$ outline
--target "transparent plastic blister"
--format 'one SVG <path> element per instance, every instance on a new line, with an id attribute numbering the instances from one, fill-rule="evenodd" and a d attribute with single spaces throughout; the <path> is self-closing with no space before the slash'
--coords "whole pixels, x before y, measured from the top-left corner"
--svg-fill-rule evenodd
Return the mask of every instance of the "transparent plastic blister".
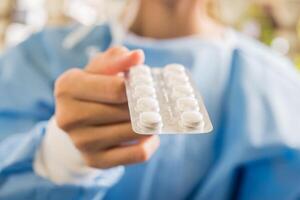
<path id="1" fill-rule="evenodd" d="M 177 64 L 171 64 L 161 68 L 150 68 L 149 66 L 143 65 L 136 66 L 130 69 L 130 71 L 125 74 L 125 82 L 132 127 L 135 132 L 139 134 L 195 134 L 208 133 L 212 131 L 213 127 L 199 91 L 194 84 L 188 71 L 184 66 Z"/>

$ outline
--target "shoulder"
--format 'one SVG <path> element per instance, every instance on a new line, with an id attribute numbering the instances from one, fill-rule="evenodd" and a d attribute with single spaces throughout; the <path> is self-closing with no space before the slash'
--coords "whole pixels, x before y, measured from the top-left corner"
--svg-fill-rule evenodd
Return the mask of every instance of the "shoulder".
<path id="1" fill-rule="evenodd" d="M 242 136 L 247 138 L 247 143 L 250 143 L 257 147 L 261 145 L 282 144 L 292 146 L 300 146 L 299 142 L 299 136 L 293 133 L 300 128 L 298 124 L 300 104 L 300 77 L 299 73 L 288 58 L 283 57 L 262 44 L 239 33 L 235 33 L 235 43 L 232 56 L 232 62 L 230 68 L 228 86 L 226 92 L 226 100 L 229 112 L 227 114 L 235 128 L 238 128 L 248 134 Z"/>
<path id="2" fill-rule="evenodd" d="M 18 63 L 28 63 L 28 66 L 42 68 L 55 78 L 61 73 L 71 67 L 78 67 L 82 68 L 88 60 L 88 57 L 86 53 L 87 48 L 92 46 L 100 50 L 104 50 L 109 46 L 111 39 L 110 32 L 108 26 L 104 25 L 92 27 L 87 31 L 87 28 L 79 25 L 73 25 L 65 27 L 48 27 L 39 32 L 33 34 L 26 40 L 20 44 L 8 50 L 3 55 L 1 60 L 10 60 L 9 64 L 12 64 L 11 59 L 17 55 L 20 58 Z M 82 38 L 79 39 L 76 44 L 69 48 L 65 46 L 67 40 L 80 32 L 86 31 L 87 34 L 82 34 Z"/>
<path id="3" fill-rule="evenodd" d="M 72 25 L 64 27 L 47 27 L 41 31 L 34 34 L 20 45 L 26 47 L 31 47 L 35 45 L 41 48 L 46 47 L 43 45 L 50 45 L 46 48 L 64 48 L 68 49 L 77 48 L 83 48 L 89 45 L 93 45 L 98 46 L 102 48 L 109 43 L 111 39 L 109 27 L 106 25 L 101 25 L 92 27 L 88 27 L 80 25 Z M 77 39 L 76 43 L 71 47 L 66 47 L 66 44 L 72 36 Z"/>
<path id="4" fill-rule="evenodd" d="M 275 86 L 285 81 L 285 85 L 290 84 L 292 87 L 300 89 L 300 75 L 296 68 L 290 59 L 279 54 L 267 46 L 254 39 L 248 37 L 240 33 L 234 32 L 234 46 L 232 60 L 232 71 L 237 73 L 242 76 L 244 81 L 252 81 L 258 84 L 262 84 L 258 87 L 261 89 L 267 87 Z"/>
<path id="5" fill-rule="evenodd" d="M 92 27 L 88 27 L 79 25 L 71 25 L 73 26 L 61 27 L 49 27 L 33 35 L 21 45 L 20 44 L 21 48 L 36 50 L 40 50 L 55 53 L 55 52 L 64 53 L 70 53 L 75 54 L 80 52 L 81 55 L 88 47 L 93 46 L 97 49 L 102 50 L 106 49 L 109 45 L 111 41 L 111 36 L 109 27 L 106 25 L 101 25 Z M 73 43 L 70 46 L 70 42 Z"/>

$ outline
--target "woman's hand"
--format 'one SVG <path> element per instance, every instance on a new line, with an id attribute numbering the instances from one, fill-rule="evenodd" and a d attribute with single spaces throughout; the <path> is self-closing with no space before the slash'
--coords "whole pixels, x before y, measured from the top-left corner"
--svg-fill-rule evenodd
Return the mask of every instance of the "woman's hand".
<path id="1" fill-rule="evenodd" d="M 110 168 L 115 166 L 131 164 L 147 161 L 159 146 L 159 138 L 156 136 L 144 136 L 134 133 L 131 127 L 123 77 L 116 75 L 120 72 L 126 71 L 133 65 L 144 63 L 144 54 L 140 51 L 130 51 L 122 47 L 115 47 L 102 54 L 98 55 L 88 64 L 84 70 L 76 69 L 71 69 L 58 78 L 55 85 L 56 111 L 56 120 L 59 127 L 68 133 L 75 146 L 80 150 L 88 166 L 101 169 Z"/>

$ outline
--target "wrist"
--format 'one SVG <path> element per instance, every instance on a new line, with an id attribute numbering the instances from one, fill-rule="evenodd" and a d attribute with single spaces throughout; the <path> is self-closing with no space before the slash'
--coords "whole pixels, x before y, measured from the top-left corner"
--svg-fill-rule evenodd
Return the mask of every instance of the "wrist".
<path id="1" fill-rule="evenodd" d="M 108 172 L 110 176 L 106 178 L 109 180 L 104 180 L 105 178 L 101 180 L 101 184 L 108 184 L 108 182 L 112 183 L 119 179 L 119 178 L 123 172 L 123 167 L 118 167 L 107 170 L 101 170 L 89 167 L 85 163 L 78 149 L 74 145 L 69 137 L 67 133 L 66 133 L 57 126 L 56 121 L 54 116 L 49 122 L 47 127 L 45 136 L 42 142 L 40 147 L 37 151 L 35 156 L 34 165 L 34 170 L 37 174 L 54 182 L 58 184 L 81 184 L 84 182 L 92 182 L 95 178 L 100 176 L 104 177 Z"/>

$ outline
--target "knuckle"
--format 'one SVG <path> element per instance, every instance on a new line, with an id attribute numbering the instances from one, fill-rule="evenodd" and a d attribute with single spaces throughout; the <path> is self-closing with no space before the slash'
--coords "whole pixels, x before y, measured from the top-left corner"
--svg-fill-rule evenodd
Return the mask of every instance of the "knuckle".
<path id="1" fill-rule="evenodd" d="M 69 131 L 75 122 L 73 118 L 73 116 L 70 112 L 66 111 L 63 111 L 66 109 L 64 109 L 57 112 L 56 112 L 55 116 L 58 127 L 65 131 Z"/>
<path id="2" fill-rule="evenodd" d="M 101 162 L 99 162 L 96 167 L 100 169 L 108 169 L 112 167 L 115 167 Z"/>
<path id="3" fill-rule="evenodd" d="M 95 156 L 86 155 L 82 156 L 84 157 L 85 162 L 87 166 L 94 168 L 98 168 L 100 167 L 97 161 L 94 157 Z"/>
<path id="4" fill-rule="evenodd" d="M 60 97 L 65 95 L 66 91 L 65 90 L 65 79 L 63 74 L 62 76 L 61 76 L 56 80 L 55 85 L 54 91 L 54 95 L 56 98 L 60 98 Z"/>
<path id="5" fill-rule="evenodd" d="M 105 56 L 105 53 L 100 52 L 102 53 L 97 53 L 96 55 L 91 58 L 90 63 L 86 66 L 88 66 L 88 68 L 92 66 L 93 64 L 97 64 L 102 61 Z"/>
<path id="6" fill-rule="evenodd" d="M 138 145 L 138 150 L 136 156 L 136 161 L 139 162 L 144 162 L 148 161 L 151 157 L 151 154 L 147 149 L 145 145 L 140 145 L 139 147 Z"/>
<path id="7" fill-rule="evenodd" d="M 76 137 L 72 137 L 72 136 L 71 134 L 71 138 L 73 142 L 74 146 L 82 152 L 85 152 L 86 146 L 85 142 L 84 142 L 78 138 Z"/>
<path id="8" fill-rule="evenodd" d="M 81 75 L 82 71 L 79 69 L 74 68 L 69 70 L 64 73 L 55 81 L 54 94 L 56 98 L 61 98 L 59 97 L 66 96 L 68 93 L 69 95 L 69 90 L 72 83 L 74 83 L 74 79 L 75 80 Z"/>
<path id="9" fill-rule="evenodd" d="M 117 46 L 116 46 L 109 48 L 107 51 L 107 53 L 112 53 L 116 51 L 118 51 L 119 47 Z"/>
<path id="10" fill-rule="evenodd" d="M 84 159 L 87 166 L 94 168 L 103 169 L 108 169 L 112 167 L 114 167 L 109 164 L 110 163 L 105 162 L 100 158 L 102 157 L 96 157 L 92 155 L 87 155 L 89 154 L 85 155 L 84 154 Z"/>
<path id="11" fill-rule="evenodd" d="M 114 86 L 112 90 L 112 99 L 117 102 L 122 102 L 126 101 L 125 87 L 124 80 L 122 79 L 116 79 L 115 83 L 114 81 Z"/>
<path id="12" fill-rule="evenodd" d="M 112 55 L 124 52 L 126 52 L 129 50 L 125 47 L 121 46 L 116 46 L 111 48 L 107 51 L 107 55 L 108 54 Z"/>
<path id="13" fill-rule="evenodd" d="M 79 138 L 75 138 L 73 142 L 77 149 L 78 149 L 82 152 L 87 153 L 93 153 L 97 152 L 101 149 L 98 144 L 97 142 L 93 141 L 89 141 L 85 140 L 87 139 L 83 140 Z"/>
<path id="14" fill-rule="evenodd" d="M 56 112 L 55 116 L 57 125 L 59 125 L 57 126 L 63 130 L 65 130 L 65 119 L 63 115 L 62 116 L 61 112 Z"/>

